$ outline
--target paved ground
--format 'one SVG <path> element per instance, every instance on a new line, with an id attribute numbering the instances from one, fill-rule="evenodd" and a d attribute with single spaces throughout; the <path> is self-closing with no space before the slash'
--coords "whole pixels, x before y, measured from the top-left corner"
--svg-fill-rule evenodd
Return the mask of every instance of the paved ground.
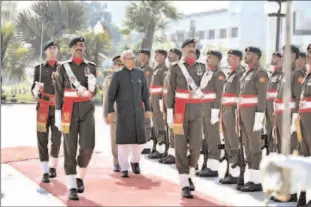
<path id="1" fill-rule="evenodd" d="M 2 206 L 17 206 L 21 205 L 28 206 L 64 206 L 65 204 L 58 198 L 54 196 L 42 188 L 37 184 L 8 164 L 1 164 L 1 200 Z M 1 112 L 1 149 L 20 146 L 36 146 L 36 133 L 35 129 L 36 125 L 35 105 L 2 105 Z M 195 182 L 197 191 L 211 198 L 230 205 L 237 206 L 263 206 L 263 193 L 241 193 L 237 191 L 232 187 L 219 185 L 217 179 L 211 179 L 195 178 Z M 162 178 L 164 182 L 172 182 L 178 184 L 178 176 L 174 166 L 163 165 L 143 157 L 141 165 L 143 174 L 150 174 Z M 96 151 L 100 151 L 105 156 L 110 156 L 110 145 L 109 128 L 104 123 L 102 117 L 102 107 L 96 107 L 95 117 L 96 119 Z M 294 206 L 293 202 L 286 204 L 277 204 L 279 206 Z M 276 206 L 276 203 L 271 203 L 270 206 Z M 17 194 L 19 199 L 15 198 Z M 111 161 L 107 160 L 111 165 Z M 151 201 L 150 205 L 154 205 Z M 165 206 L 165 202 L 161 205 Z M 122 198 L 120 193 L 120 200 Z M 121 205 L 117 203 L 114 205 Z"/>

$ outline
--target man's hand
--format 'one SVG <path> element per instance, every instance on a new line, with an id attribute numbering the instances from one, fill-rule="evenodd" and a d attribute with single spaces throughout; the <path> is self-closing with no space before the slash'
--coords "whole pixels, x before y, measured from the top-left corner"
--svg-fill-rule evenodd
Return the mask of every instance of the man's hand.
<path id="1" fill-rule="evenodd" d="M 34 97 L 37 98 L 38 98 L 38 96 L 40 92 L 40 87 L 44 86 L 43 85 L 43 83 L 37 82 L 35 82 L 35 85 L 32 91 Z"/>
<path id="2" fill-rule="evenodd" d="M 145 114 L 145 118 L 151 118 L 152 116 L 152 112 L 148 111 L 146 111 Z"/>
<path id="3" fill-rule="evenodd" d="M 108 114 L 108 124 L 111 124 L 115 119 L 115 112 L 112 112 Z"/>

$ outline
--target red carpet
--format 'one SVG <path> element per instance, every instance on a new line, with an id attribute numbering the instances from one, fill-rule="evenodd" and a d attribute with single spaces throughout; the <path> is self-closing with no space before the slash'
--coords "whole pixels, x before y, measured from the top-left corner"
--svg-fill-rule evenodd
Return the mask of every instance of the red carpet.
<path id="1" fill-rule="evenodd" d="M 82 194 L 80 194 L 80 201 L 76 202 L 67 200 L 67 194 L 66 181 L 63 168 L 61 167 L 57 170 L 58 178 L 53 180 L 50 184 L 40 184 L 41 174 L 39 169 L 38 160 L 29 160 L 10 163 L 10 164 L 33 181 L 39 184 L 44 188 L 60 199 L 69 206 L 222 206 L 226 205 L 213 199 L 213 198 L 197 192 L 194 194 L 196 199 L 182 199 L 180 195 L 180 187 L 176 184 L 152 175 L 135 175 L 130 172 L 128 179 L 120 178 L 118 173 L 114 173 L 111 169 L 111 159 L 98 154 L 94 154 L 88 170 L 88 173 L 85 182 L 86 191 Z M 62 158 L 61 160 L 60 166 L 62 166 Z"/>

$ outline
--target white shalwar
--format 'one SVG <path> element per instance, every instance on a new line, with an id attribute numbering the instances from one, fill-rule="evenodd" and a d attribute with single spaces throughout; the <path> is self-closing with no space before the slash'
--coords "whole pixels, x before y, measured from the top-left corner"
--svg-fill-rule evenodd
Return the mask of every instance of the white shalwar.
<path id="1" fill-rule="evenodd" d="M 131 162 L 134 163 L 139 163 L 142 151 L 144 147 L 144 144 L 119 144 L 118 147 L 118 158 L 121 171 L 128 171 L 130 165 L 129 164 L 129 157 L 131 153 Z"/>

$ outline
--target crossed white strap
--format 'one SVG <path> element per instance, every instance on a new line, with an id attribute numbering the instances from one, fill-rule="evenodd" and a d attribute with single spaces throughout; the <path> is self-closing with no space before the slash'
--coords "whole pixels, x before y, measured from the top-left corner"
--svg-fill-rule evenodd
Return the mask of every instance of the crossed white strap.
<path id="1" fill-rule="evenodd" d="M 72 71 L 72 70 L 69 64 L 68 63 L 64 63 L 64 66 L 67 74 L 69 78 L 70 83 L 76 87 L 74 88 L 79 88 L 81 85 L 79 81 L 78 81 L 76 77 Z"/>

